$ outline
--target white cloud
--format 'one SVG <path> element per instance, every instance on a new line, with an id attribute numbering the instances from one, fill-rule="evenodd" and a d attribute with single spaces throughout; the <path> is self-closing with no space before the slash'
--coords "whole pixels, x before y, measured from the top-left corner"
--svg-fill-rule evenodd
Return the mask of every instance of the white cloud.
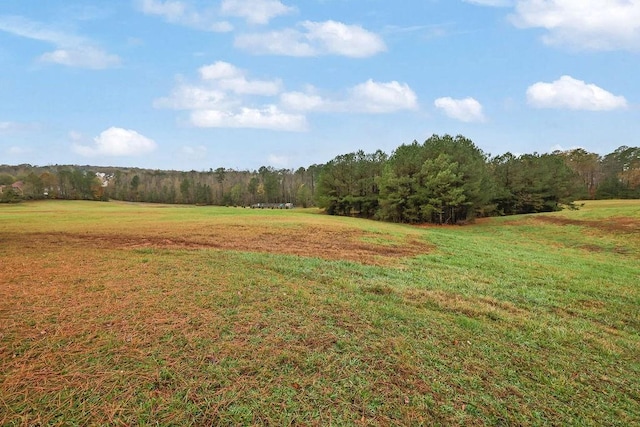
<path id="1" fill-rule="evenodd" d="M 273 96 L 281 92 L 281 80 L 251 80 L 246 78 L 246 72 L 227 62 L 219 61 L 213 64 L 204 66 L 198 70 L 201 81 L 197 84 L 190 84 L 181 82 L 174 88 L 169 96 L 156 99 L 153 104 L 155 108 L 165 108 L 179 110 L 214 110 L 221 111 L 234 109 L 242 106 L 242 99 L 238 96 L 243 95 Z"/>
<path id="2" fill-rule="evenodd" d="M 627 100 L 622 96 L 617 96 L 593 84 L 588 84 L 583 81 L 575 79 L 566 75 L 551 83 L 539 82 L 534 84 L 528 88 L 527 95 L 528 103 L 534 107 L 539 108 L 549 108 L 598 111 L 622 109 L 627 107 Z"/>
<path id="3" fill-rule="evenodd" d="M 104 69 L 120 65 L 120 58 L 116 55 L 109 54 L 100 49 L 89 46 L 81 46 L 81 47 L 69 49 L 58 49 L 52 52 L 46 53 L 39 57 L 42 62 L 50 62 L 68 66 L 92 69 Z"/>
<path id="4" fill-rule="evenodd" d="M 271 105 L 261 109 L 244 107 L 237 111 L 203 110 L 196 110 L 191 113 L 191 122 L 194 126 L 208 128 L 254 128 L 287 131 L 303 131 L 307 129 L 307 124 L 306 119 L 303 115 L 286 113 L 282 111 L 276 106 Z"/>
<path id="5" fill-rule="evenodd" d="M 434 105 L 438 108 L 444 111 L 447 116 L 464 122 L 483 122 L 485 119 L 482 104 L 475 99 L 471 97 L 469 97 L 462 99 L 454 99 L 450 97 L 443 97 L 435 100 Z"/>
<path id="6" fill-rule="evenodd" d="M 208 109 L 214 108 L 229 107 L 235 102 L 229 99 L 223 91 L 216 89 L 186 84 L 179 84 L 172 92 L 170 96 L 156 99 L 153 104 L 155 108 L 165 108 L 179 110 Z"/>
<path id="7" fill-rule="evenodd" d="M 247 50 L 257 54 L 268 54 L 299 57 L 307 57 L 321 55 L 320 51 L 310 44 L 306 39 L 305 34 L 293 29 L 285 29 L 285 30 L 262 33 L 246 34 L 237 36 L 234 42 L 234 46 L 238 48 Z"/>
<path id="8" fill-rule="evenodd" d="M 350 99 L 349 103 L 359 111 L 375 113 L 383 113 L 417 108 L 417 97 L 411 88 L 406 84 L 402 84 L 396 81 L 384 83 L 379 83 L 370 79 L 366 82 L 358 85 L 351 89 Z"/>
<path id="9" fill-rule="evenodd" d="M 280 98 L 281 104 L 288 109 L 298 111 L 346 112 L 357 113 L 389 113 L 402 110 L 413 110 L 418 107 L 417 96 L 407 84 L 394 81 L 380 83 L 370 79 L 349 89 L 346 97 L 337 99 L 325 98 L 314 93 L 294 92 L 283 93 Z"/>
<path id="10" fill-rule="evenodd" d="M 289 56 L 300 56 L 339 55 L 356 58 L 369 57 L 386 50 L 386 46 L 381 37 L 357 25 L 348 25 L 332 20 L 321 22 L 304 21 L 298 25 L 304 30 L 288 29 L 266 33 L 248 34 L 238 36 L 235 41 L 235 46 L 259 54 L 269 54 Z"/>
<path id="11" fill-rule="evenodd" d="M 549 32 L 542 38 L 546 43 L 554 45 L 565 45 L 580 49 L 605 50 L 615 50 L 619 49 L 640 50 L 640 1 L 635 0 L 518 0 L 516 5 L 515 14 L 511 17 L 512 23 L 521 28 L 543 28 Z"/>
<path id="12" fill-rule="evenodd" d="M 161 16 L 169 23 L 182 25 L 206 31 L 219 32 L 228 32 L 233 30 L 233 26 L 229 23 L 225 21 L 219 20 L 216 14 L 213 10 L 205 10 L 201 11 L 195 10 L 187 2 L 176 0 L 138 0 L 140 9 L 144 14 Z"/>
<path id="13" fill-rule="evenodd" d="M 60 46 L 79 45 L 83 44 L 86 40 L 81 37 L 61 32 L 37 22 L 31 21 L 19 16 L 0 16 L 0 30 L 22 37 L 49 43 Z"/>
<path id="14" fill-rule="evenodd" d="M 179 83 L 170 96 L 157 99 L 154 103 L 155 108 L 167 108 L 190 111 L 189 120 L 192 126 L 207 128 L 257 128 L 286 131 L 303 131 L 308 127 L 304 115 L 288 113 L 271 104 L 263 105 L 253 105 L 251 98 L 256 96 L 267 97 L 277 96 L 281 91 L 281 80 L 252 80 L 247 78 L 245 71 L 227 62 L 219 61 L 198 69 L 200 80 L 198 84 Z"/>
<path id="15" fill-rule="evenodd" d="M 289 92 L 281 94 L 280 101 L 285 108 L 296 111 L 319 111 L 329 106 L 329 102 L 320 96 L 301 92 Z"/>
<path id="16" fill-rule="evenodd" d="M 278 0 L 223 0 L 221 7 L 222 14 L 229 16 L 233 16 L 245 18 L 249 23 L 256 24 L 267 24 L 272 18 L 293 12 L 294 8 L 285 5 Z"/>
<path id="17" fill-rule="evenodd" d="M 220 61 L 213 64 L 199 68 L 201 79 L 211 81 L 221 90 L 233 92 L 237 94 L 249 94 L 267 96 L 277 95 L 281 90 L 282 83 L 278 80 L 247 80 L 243 71 L 228 63 Z"/>
<path id="18" fill-rule="evenodd" d="M 309 41 L 319 46 L 323 51 L 351 57 L 368 57 L 387 49 L 383 41 L 379 36 L 356 25 L 346 25 L 342 23 L 334 21 L 316 22 L 306 21 L 301 24 L 308 32 L 306 36 Z"/>
<path id="19" fill-rule="evenodd" d="M 484 6 L 497 7 L 505 7 L 510 6 L 513 4 L 513 0 L 462 0 L 468 3 Z"/>
<path id="20" fill-rule="evenodd" d="M 54 45 L 56 49 L 40 56 L 40 60 L 44 62 L 50 62 L 68 66 L 92 69 L 102 69 L 120 65 L 121 60 L 117 55 L 109 54 L 89 40 L 85 38 L 56 30 L 40 23 L 17 16 L 0 17 L 0 30 L 22 37 L 40 41 Z"/>
<path id="21" fill-rule="evenodd" d="M 133 130 L 123 129 L 124 128 L 111 127 L 103 132 L 95 138 L 92 145 L 82 145 L 74 143 L 73 148 L 79 154 L 90 157 L 101 156 L 132 156 L 141 155 L 152 152 L 156 149 L 157 145 L 153 140 L 146 137 Z M 79 135 L 75 133 L 71 135 L 72 139 Z"/>
<path id="22" fill-rule="evenodd" d="M 218 82 L 219 86 L 223 89 L 231 91 L 238 94 L 250 94 L 255 95 L 270 96 L 278 94 L 282 88 L 282 83 L 278 80 L 271 81 L 261 80 L 247 80 L 244 76 L 240 76 L 233 79 L 223 79 Z"/>
<path id="23" fill-rule="evenodd" d="M 232 64 L 223 61 L 219 61 L 215 63 L 210 65 L 204 66 L 199 69 L 199 73 L 202 79 L 207 80 L 214 80 L 234 78 L 240 75 L 243 75 L 244 73 Z"/>
<path id="24" fill-rule="evenodd" d="M 219 61 L 212 64 L 203 66 L 198 69 L 199 82 L 195 83 L 187 83 L 179 79 L 178 83 L 169 96 L 156 99 L 153 104 L 155 108 L 164 108 L 189 111 L 188 121 L 192 126 L 206 128 L 258 128 L 285 131 L 305 131 L 308 127 L 305 113 L 312 111 L 327 112 L 372 113 L 387 113 L 418 108 L 417 96 L 407 84 L 396 82 L 377 82 L 370 80 L 346 90 L 346 97 L 332 99 L 316 94 L 316 89 L 310 86 L 303 92 L 283 92 L 281 80 L 252 80 L 247 77 L 247 72 L 227 62 Z M 262 98 L 277 98 L 264 102 Z"/>

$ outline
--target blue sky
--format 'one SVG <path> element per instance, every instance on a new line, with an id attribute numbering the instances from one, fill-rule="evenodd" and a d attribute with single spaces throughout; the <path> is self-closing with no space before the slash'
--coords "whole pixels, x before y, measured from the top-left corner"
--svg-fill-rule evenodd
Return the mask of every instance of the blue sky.
<path id="1" fill-rule="evenodd" d="M 547 152 L 578 147 L 605 155 L 622 145 L 637 146 L 640 129 L 640 0 L 319 0 L 119 0 L 110 2 L 82 0 L 2 0 L 0 7 L 0 164 L 86 164 L 203 171 L 211 168 L 256 169 L 263 165 L 289 169 L 327 162 L 337 155 L 359 150 L 391 152 L 402 143 L 421 142 L 433 134 L 463 134 L 489 154 Z"/>

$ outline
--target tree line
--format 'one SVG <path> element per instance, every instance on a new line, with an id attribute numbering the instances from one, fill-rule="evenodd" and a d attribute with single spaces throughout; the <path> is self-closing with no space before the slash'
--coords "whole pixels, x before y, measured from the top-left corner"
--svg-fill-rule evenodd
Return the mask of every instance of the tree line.
<path id="1" fill-rule="evenodd" d="M 0 201 L 52 198 L 59 199 L 114 200 L 160 203 L 247 206 L 259 203 L 292 203 L 297 206 L 318 206 L 335 215 L 350 215 L 396 222 L 452 224 L 471 220 L 477 217 L 553 211 L 583 199 L 640 198 L 640 148 L 623 146 L 604 156 L 578 149 L 542 154 L 515 155 L 510 153 L 492 157 L 463 136 L 433 135 L 423 143 L 414 142 L 400 146 L 389 155 L 379 150 L 368 154 L 361 151 L 340 155 L 328 162 L 295 169 L 276 169 L 266 165 L 254 171 L 219 168 L 206 171 L 179 171 L 69 165 L 38 166 L 24 165 L 0 165 Z"/>
<path id="2" fill-rule="evenodd" d="M 579 149 L 542 154 L 538 153 L 519 155 L 508 153 L 492 158 L 464 136 L 434 135 L 421 144 L 417 142 L 401 145 L 389 156 L 379 151 L 368 155 L 362 151 L 338 156 L 323 166 L 320 176 L 316 198 L 317 204 L 331 214 L 350 215 L 396 222 L 451 224 L 469 221 L 478 217 L 555 211 L 572 205 L 575 200 L 602 198 L 640 198 L 640 148 L 621 147 L 604 157 Z"/>
<path id="3" fill-rule="evenodd" d="M 219 168 L 206 171 L 183 171 L 68 165 L 35 166 L 24 164 L 15 166 L 0 165 L 0 187 L 4 187 L 0 199 L 11 201 L 46 199 L 93 200 L 114 200 L 157 203 L 244 206 L 260 203 L 292 203 L 303 207 L 314 206 L 313 199 L 321 165 L 312 165 L 307 168 L 281 169 L 265 166 L 253 171 L 238 171 L 231 169 Z M 15 183 L 20 183 L 20 189 L 15 188 Z"/>

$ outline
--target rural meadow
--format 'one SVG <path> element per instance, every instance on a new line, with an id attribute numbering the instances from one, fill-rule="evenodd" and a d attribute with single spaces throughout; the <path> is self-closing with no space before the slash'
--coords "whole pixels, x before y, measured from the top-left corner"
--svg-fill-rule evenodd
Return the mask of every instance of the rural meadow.
<path id="1" fill-rule="evenodd" d="M 120 0 L 0 0 L 0 427 L 137 426 L 411 427 L 416 426 L 640 426 L 640 0 Z"/>
<path id="2" fill-rule="evenodd" d="M 352 217 L 330 216 L 315 208 L 276 209 L 60 200 L 44 200 L 0 205 L 0 260 L 0 424 L 9 426 L 66 425 L 531 425 L 627 426 L 640 424 L 640 265 L 640 202 L 636 200 L 588 200 L 577 210 L 484 218 L 464 226 L 396 224 Z"/>

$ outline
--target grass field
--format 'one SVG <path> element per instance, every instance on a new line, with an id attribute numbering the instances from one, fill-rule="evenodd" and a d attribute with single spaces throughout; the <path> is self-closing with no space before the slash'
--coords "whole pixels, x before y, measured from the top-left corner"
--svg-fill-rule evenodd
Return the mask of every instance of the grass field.
<path id="1" fill-rule="evenodd" d="M 0 426 L 62 425 L 337 425 L 640 425 L 640 201 L 587 202 L 579 211 L 487 219 L 465 227 L 413 227 L 322 215 L 313 209 L 291 211 L 87 202 L 51 201 L 0 206 Z"/>

